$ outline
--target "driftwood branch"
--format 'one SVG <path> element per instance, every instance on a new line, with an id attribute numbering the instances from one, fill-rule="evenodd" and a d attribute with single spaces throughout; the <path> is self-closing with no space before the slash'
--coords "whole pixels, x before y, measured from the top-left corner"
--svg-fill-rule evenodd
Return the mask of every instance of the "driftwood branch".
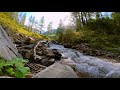
<path id="1" fill-rule="evenodd" d="M 36 56 L 38 59 L 38 55 L 36 53 L 36 49 L 40 43 L 40 41 L 35 45 L 34 50 L 34 60 L 36 60 Z M 39 58 L 40 58 L 40 57 L 39 56 Z"/>

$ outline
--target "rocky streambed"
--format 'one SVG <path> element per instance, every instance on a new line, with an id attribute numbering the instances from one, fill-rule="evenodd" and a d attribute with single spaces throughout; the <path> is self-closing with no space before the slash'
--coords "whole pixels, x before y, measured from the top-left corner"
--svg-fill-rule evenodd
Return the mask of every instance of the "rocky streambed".
<path id="1" fill-rule="evenodd" d="M 24 36 L 19 34 L 14 34 L 15 36 L 14 38 L 7 33 L 6 32 L 0 25 L 0 57 L 4 58 L 8 60 L 9 60 L 15 57 L 21 57 L 19 58 L 29 59 L 29 62 L 24 65 L 28 66 L 31 70 L 32 75 L 28 75 L 28 77 L 37 78 L 120 78 L 120 63 L 111 62 L 107 62 L 111 60 L 97 58 L 97 57 L 85 55 L 77 50 L 66 48 L 64 46 L 51 43 L 49 48 L 43 42 L 45 41 L 40 40 L 32 39 L 34 38 Z M 7 77 L 5 78 L 10 78 L 8 77 Z"/>
<path id="2" fill-rule="evenodd" d="M 120 63 L 111 62 L 107 62 L 110 61 L 110 60 L 98 58 L 93 56 L 84 55 L 84 54 L 79 52 L 79 51 L 74 49 L 66 48 L 62 45 L 59 45 L 51 43 L 49 48 L 43 44 L 43 41 L 39 41 L 35 43 L 29 43 L 29 44 L 24 42 L 24 45 L 17 46 L 18 50 L 23 57 L 24 58 L 26 58 L 30 60 L 30 62 L 26 64 L 27 66 L 31 68 L 31 71 L 33 74 L 32 78 L 119 78 L 120 76 Z M 33 42 L 31 38 L 28 38 L 31 40 L 27 40 L 25 41 Z"/>
<path id="3" fill-rule="evenodd" d="M 58 50 L 62 55 L 62 60 L 60 61 L 61 63 L 66 64 L 72 67 L 76 72 L 79 76 L 79 77 L 92 78 L 120 78 L 120 63 L 108 62 L 110 60 L 105 59 L 101 59 L 96 57 L 90 56 L 85 55 L 76 50 L 67 48 L 63 48 L 65 47 L 61 45 L 52 44 L 50 48 L 53 49 L 53 48 Z"/>

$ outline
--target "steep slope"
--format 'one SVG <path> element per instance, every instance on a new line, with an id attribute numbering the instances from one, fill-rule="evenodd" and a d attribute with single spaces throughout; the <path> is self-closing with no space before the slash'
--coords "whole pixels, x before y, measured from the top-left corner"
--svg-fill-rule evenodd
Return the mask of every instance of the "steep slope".
<path id="1" fill-rule="evenodd" d="M 16 21 L 13 20 L 3 12 L 0 12 L 0 23 L 7 32 L 9 36 L 10 36 L 14 39 L 12 40 L 16 40 L 16 38 L 20 38 L 20 36 L 24 37 L 22 36 L 27 36 L 32 37 L 38 39 L 48 39 L 48 38 L 42 35 L 31 32 L 25 29 L 24 27 L 17 24 Z"/>
<path id="2" fill-rule="evenodd" d="M 3 12 L 0 12 L 0 57 L 5 58 L 3 59 L 8 59 L 8 60 L 13 58 L 14 57 L 20 57 L 22 56 L 17 53 L 19 52 L 15 46 L 16 42 L 18 45 L 18 43 L 22 43 L 30 37 L 34 38 L 36 40 L 44 39 L 48 40 L 49 39 L 45 36 L 35 33 L 29 31 L 22 26 L 21 26 L 16 23 L 17 22 L 13 20 Z"/>

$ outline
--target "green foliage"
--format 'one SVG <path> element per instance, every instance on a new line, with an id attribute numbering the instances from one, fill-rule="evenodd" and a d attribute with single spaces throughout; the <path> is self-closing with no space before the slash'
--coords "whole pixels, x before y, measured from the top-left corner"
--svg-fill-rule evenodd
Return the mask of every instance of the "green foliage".
<path id="1" fill-rule="evenodd" d="M 108 51 L 113 52 L 117 53 L 116 52 L 120 53 L 120 52 L 114 50 L 114 48 L 116 48 L 120 47 L 120 35 L 111 35 L 109 34 L 110 35 L 106 34 L 99 33 L 98 35 L 98 32 L 90 30 L 85 30 L 81 32 L 81 36 L 79 40 L 79 43 L 88 43 L 90 47 L 97 49 Z"/>
<path id="2" fill-rule="evenodd" d="M 66 29 L 61 36 L 60 39 L 62 42 L 63 43 L 65 43 L 74 44 L 78 42 L 80 38 L 80 32 L 77 32 L 70 29 Z"/>
<path id="3" fill-rule="evenodd" d="M 87 15 L 87 12 L 85 17 L 85 14 L 82 16 L 87 18 L 86 19 L 86 24 L 82 26 L 84 27 L 81 27 L 79 21 L 77 21 L 79 17 L 77 15 L 78 12 L 74 12 L 73 14 L 75 21 L 74 23 L 76 31 L 74 29 L 70 28 L 71 29 L 65 29 L 68 27 L 64 27 L 62 31 L 62 27 L 58 28 L 57 36 L 58 36 L 57 40 L 60 42 L 70 44 L 74 44 L 87 43 L 87 45 L 91 48 L 98 49 L 96 50 L 101 50 L 114 53 L 119 55 L 120 53 L 120 51 L 117 49 L 114 48 L 119 48 L 120 46 L 120 12 L 114 12 L 112 13 L 112 17 L 110 17 L 106 15 L 104 15 L 104 18 L 101 14 L 101 12 L 95 13 L 93 11 L 93 14 L 92 13 L 88 13 Z M 88 18 L 89 14 L 92 14 L 92 16 L 96 17 L 95 19 L 91 18 L 91 16 L 89 17 Z M 80 21 L 82 21 L 81 19 Z M 85 21 L 85 18 L 84 19 Z M 79 32 L 76 32 L 77 31 Z"/>
<path id="4" fill-rule="evenodd" d="M 0 12 L 0 24 L 4 27 L 8 27 L 10 31 L 11 30 L 13 32 L 22 34 L 26 36 L 29 36 L 35 38 L 42 39 L 49 39 L 47 38 L 48 37 L 44 38 L 43 35 L 37 34 L 29 31 L 22 26 L 18 24 L 15 20 L 10 18 L 8 14 L 10 13 L 6 12 Z M 11 16 L 11 13 L 10 14 Z"/>
<path id="5" fill-rule="evenodd" d="M 111 16 L 113 17 L 111 18 L 115 21 L 113 22 L 119 26 L 120 24 L 120 12 L 113 12 Z"/>
<path id="6" fill-rule="evenodd" d="M 62 38 L 63 40 L 63 42 L 72 44 L 74 41 L 74 36 L 73 38 L 74 34 L 73 31 L 68 29 L 68 30 L 65 31 Z"/>
<path id="7" fill-rule="evenodd" d="M 58 41 L 58 42 L 62 42 L 62 38 L 64 30 L 63 28 L 58 28 L 56 34 Z"/>
<path id="8" fill-rule="evenodd" d="M 106 18 L 102 18 L 100 19 L 93 19 L 89 20 L 89 21 L 86 26 L 88 29 L 93 30 L 99 33 L 102 33 L 105 34 L 103 33 L 108 34 L 116 34 L 116 33 L 118 30 L 117 26 L 115 25 L 117 24 L 114 24 L 112 19 Z"/>
<path id="9" fill-rule="evenodd" d="M 24 78 L 27 73 L 30 73 L 30 69 L 29 68 L 24 66 L 24 63 L 29 61 L 25 60 L 21 59 L 23 58 L 14 58 L 14 59 L 6 61 L 4 59 L 0 59 L 0 75 L 4 75 L 11 76 L 19 78 Z"/>

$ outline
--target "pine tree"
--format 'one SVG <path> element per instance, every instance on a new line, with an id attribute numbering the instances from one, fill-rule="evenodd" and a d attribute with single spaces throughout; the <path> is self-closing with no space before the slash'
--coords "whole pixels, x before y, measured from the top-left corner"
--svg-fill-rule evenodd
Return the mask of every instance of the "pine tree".
<path id="1" fill-rule="evenodd" d="M 31 31 L 32 31 L 32 17 L 33 19 L 32 14 L 29 18 L 29 23 L 28 30 Z"/>
<path id="2" fill-rule="evenodd" d="M 20 26 L 22 22 L 22 15 L 23 17 L 22 13 L 22 11 L 19 15 L 19 22 Z"/>
<path id="3" fill-rule="evenodd" d="M 44 27 L 44 15 L 40 20 L 38 25 L 40 32 Z"/>
<path id="4" fill-rule="evenodd" d="M 52 27 L 52 22 L 49 22 L 48 26 L 47 27 L 48 32 L 51 37 Z"/>
<path id="5" fill-rule="evenodd" d="M 26 17 L 26 13 L 25 13 L 22 18 L 21 21 L 21 25 L 24 26 L 25 25 Z"/>

